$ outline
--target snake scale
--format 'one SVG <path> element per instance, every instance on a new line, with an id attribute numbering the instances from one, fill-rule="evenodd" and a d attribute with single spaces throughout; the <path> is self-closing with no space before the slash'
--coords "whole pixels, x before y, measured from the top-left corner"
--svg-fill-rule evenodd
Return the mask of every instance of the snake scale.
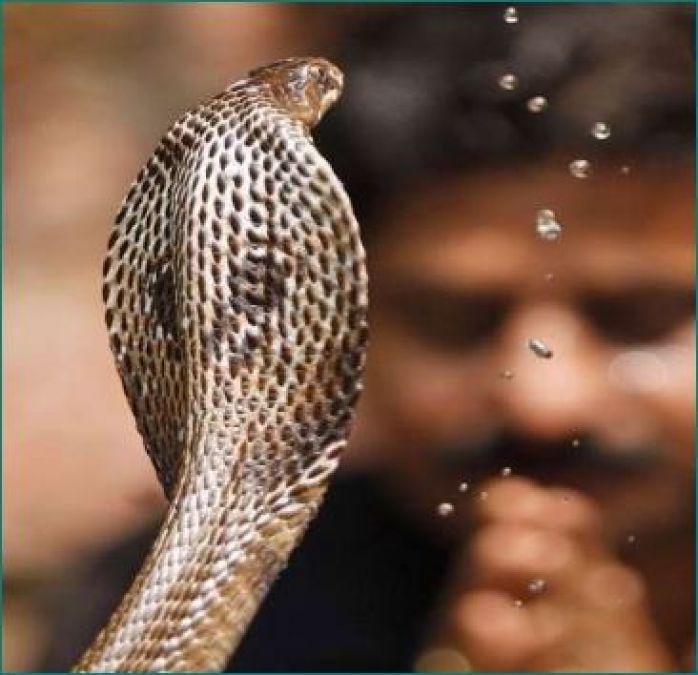
<path id="1" fill-rule="evenodd" d="M 310 131 L 342 93 L 342 71 L 322 58 L 284 59 L 259 69 L 186 114 L 170 128 L 134 182 L 118 214 L 105 261 L 103 293 L 110 344 L 139 431 L 170 503 L 162 528 L 136 579 L 109 621 L 74 669 L 81 672 L 220 671 L 240 640 L 261 601 L 318 508 L 344 445 L 359 392 L 367 339 L 367 276 L 359 229 L 344 188 L 313 143 Z"/>

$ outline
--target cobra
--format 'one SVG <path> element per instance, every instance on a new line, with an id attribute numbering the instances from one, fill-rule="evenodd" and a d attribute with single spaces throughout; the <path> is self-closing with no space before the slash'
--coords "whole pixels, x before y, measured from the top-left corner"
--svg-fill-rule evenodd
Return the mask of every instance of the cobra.
<path id="1" fill-rule="evenodd" d="M 367 339 L 367 275 L 358 226 L 344 188 L 315 146 L 309 132 L 341 94 L 343 74 L 323 58 L 288 59 L 257 70 L 182 117 L 170 128 L 134 182 L 116 219 L 104 265 L 103 293 L 110 345 L 137 426 L 170 504 L 159 535 L 135 580 L 108 623 L 74 669 L 78 671 L 220 671 L 239 642 L 263 598 L 316 511 L 344 447 L 360 385 Z"/>

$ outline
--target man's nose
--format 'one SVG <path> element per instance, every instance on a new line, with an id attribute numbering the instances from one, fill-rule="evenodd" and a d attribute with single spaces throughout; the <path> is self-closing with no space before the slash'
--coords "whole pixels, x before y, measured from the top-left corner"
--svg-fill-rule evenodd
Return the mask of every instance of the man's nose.
<path id="1" fill-rule="evenodd" d="M 593 425 L 592 417 L 602 391 L 600 379 L 599 355 L 594 347 L 594 341 L 585 329 L 583 322 L 572 310 L 557 304 L 538 304 L 521 307 L 511 315 L 502 333 L 502 370 L 511 372 L 511 379 L 500 383 L 496 396 L 504 422 L 514 430 L 547 440 L 553 440 L 583 432 Z"/>

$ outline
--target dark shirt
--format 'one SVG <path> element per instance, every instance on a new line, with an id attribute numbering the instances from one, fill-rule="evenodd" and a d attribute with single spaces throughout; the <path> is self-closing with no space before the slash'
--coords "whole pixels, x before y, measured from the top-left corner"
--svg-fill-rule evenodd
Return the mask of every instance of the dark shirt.
<path id="1" fill-rule="evenodd" d="M 343 476 L 335 480 L 318 515 L 298 549 L 292 555 L 288 566 L 273 586 L 229 666 L 230 671 L 410 671 L 423 640 L 423 631 L 448 565 L 449 552 L 432 541 L 403 518 L 379 489 L 380 480 L 366 476 Z M 69 668 L 105 622 L 134 575 L 155 535 L 151 532 L 119 547 L 98 561 L 79 585 L 90 597 L 69 599 L 70 589 L 57 603 L 55 638 L 43 662 L 46 670 L 64 670 Z"/>

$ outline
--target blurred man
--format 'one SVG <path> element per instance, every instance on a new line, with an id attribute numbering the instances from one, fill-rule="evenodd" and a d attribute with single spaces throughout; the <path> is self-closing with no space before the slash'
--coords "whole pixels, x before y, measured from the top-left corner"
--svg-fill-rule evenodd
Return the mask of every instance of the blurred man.
<path id="1" fill-rule="evenodd" d="M 336 481 L 316 522 L 270 596 L 231 665 L 238 670 L 667 670 L 690 666 L 693 629 L 693 141 L 691 19 L 689 11 L 623 7 L 520 8 L 515 22 L 503 19 L 504 7 L 425 7 L 383 12 L 356 29 L 339 64 L 347 71 L 345 102 L 320 130 L 318 143 L 346 182 L 364 228 L 372 271 L 372 339 L 364 400 L 353 457 L 354 471 Z M 98 624 L 121 589 L 93 613 Z"/>

